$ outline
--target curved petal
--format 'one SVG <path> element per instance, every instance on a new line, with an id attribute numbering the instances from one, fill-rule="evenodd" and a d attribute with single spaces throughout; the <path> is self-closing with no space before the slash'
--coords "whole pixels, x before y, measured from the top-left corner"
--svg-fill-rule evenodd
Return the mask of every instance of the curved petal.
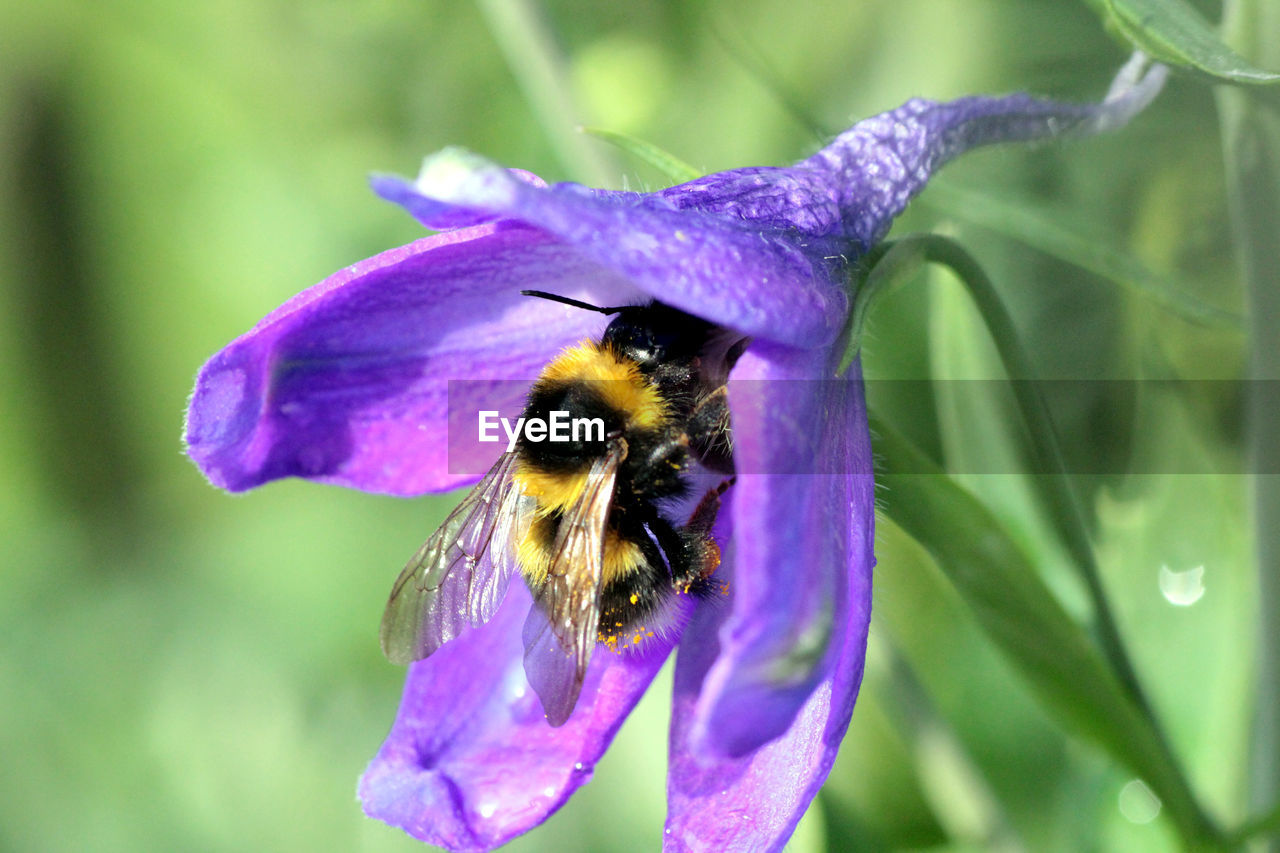
<path id="1" fill-rule="evenodd" d="M 600 331 L 605 321 L 599 314 L 518 295 L 521 288 L 543 289 L 602 304 L 616 304 L 641 297 L 630 283 L 538 230 L 507 223 L 495 223 L 429 237 L 359 262 L 290 300 L 209 360 L 199 373 L 188 411 L 185 435 L 188 452 L 214 484 L 238 492 L 280 477 L 299 476 L 376 492 L 408 495 L 449 489 L 477 479 L 493 459 L 448 459 L 447 434 L 449 379 L 479 380 L 462 385 L 472 407 L 519 411 L 526 385 L 501 380 L 532 380 L 559 349 Z"/>
<path id="2" fill-rule="evenodd" d="M 795 167 L 750 167 L 709 174 L 686 183 L 668 188 L 657 193 L 669 204 L 680 209 L 690 209 L 751 221 L 755 225 L 796 230 L 815 238 L 836 233 L 841 221 L 841 214 L 830 176 L 818 170 Z"/>
<path id="3" fill-rule="evenodd" d="M 813 386 L 808 403 L 789 408 L 792 415 L 821 411 L 834 427 L 820 432 L 825 462 L 836 474 L 741 475 L 733 494 L 736 539 L 725 563 L 734 566 L 732 609 L 700 608 L 684 634 L 677 659 L 668 780 L 667 850 L 781 850 L 829 772 L 849 722 L 863 672 L 870 611 L 874 500 L 869 439 L 857 366 L 842 393 L 831 382 Z M 784 353 L 755 353 L 755 374 L 786 375 L 803 366 Z M 796 501 L 794 518 L 776 512 L 780 501 Z M 825 604 L 810 594 L 815 586 L 834 598 Z M 788 649 L 772 641 L 773 636 L 797 645 Z M 781 404 L 787 394 L 769 395 L 771 404 Z"/>
<path id="4" fill-rule="evenodd" d="M 719 656 L 707 671 L 689 730 L 692 744 L 707 755 L 743 756 L 785 732 L 817 686 L 828 677 L 847 630 L 865 639 L 872 563 L 873 487 L 868 428 L 860 377 L 825 380 L 831 374 L 830 353 L 798 350 L 756 341 L 738 363 L 729 386 L 738 474 L 733 513 L 737 557 L 733 566 L 733 605 L 718 633 Z"/>
<path id="5" fill-rule="evenodd" d="M 805 348 L 829 344 L 841 330 L 849 301 L 842 285 L 847 258 L 843 253 L 847 240 L 824 240 L 771 224 L 678 207 L 660 195 L 599 191 L 568 183 L 541 189 L 512 177 L 507 170 L 462 150 L 449 149 L 427 158 L 416 183 L 402 182 L 393 188 L 388 178 L 379 183 L 378 192 L 413 211 L 424 205 L 447 203 L 524 222 L 555 234 L 598 263 L 622 273 L 652 297 L 716 323 L 749 334 Z"/>
<path id="6" fill-rule="evenodd" d="M 1159 64 L 1145 70 L 1147 58 L 1137 55 L 1119 72 L 1106 98 L 1101 103 L 1063 103 L 1020 94 L 1003 97 L 968 97 L 945 103 L 914 99 L 893 110 L 857 123 L 822 150 L 797 165 L 797 169 L 812 170 L 816 180 L 830 187 L 834 204 L 841 210 L 839 234 L 855 241 L 864 250 L 885 237 L 892 222 L 937 170 L 960 154 L 981 145 L 1082 135 L 1112 130 L 1123 125 L 1158 95 L 1168 70 Z"/>
<path id="7" fill-rule="evenodd" d="M 801 705 L 790 727 L 779 737 L 753 752 L 738 758 L 701 756 L 690 740 L 697 687 L 715 655 L 716 610 L 703 607 L 689 627 L 677 664 L 668 777 L 668 811 L 664 849 L 670 851 L 734 850 L 774 851 L 782 849 L 829 773 L 849 723 L 862 675 L 866 644 L 866 626 L 846 622 L 832 639 L 838 648 L 827 676 Z"/>
<path id="8" fill-rule="evenodd" d="M 492 221 L 497 214 L 427 198 L 415 192 L 412 187 L 397 177 L 385 175 L 373 175 L 370 179 L 370 187 L 381 197 L 403 207 L 425 226 L 437 230 L 448 230 L 472 226 Z M 545 181 L 530 172 L 518 169 L 507 169 L 508 174 L 533 186 L 546 187 Z"/>
<path id="9" fill-rule="evenodd" d="M 368 815 L 401 828 L 418 839 L 456 851 L 487 851 L 540 824 L 590 778 L 596 763 L 667 657 L 670 646 L 654 645 L 642 655 L 596 651 L 576 711 L 562 727 L 551 728 L 525 676 L 522 663 L 521 628 L 531 600 L 523 585 L 513 585 L 505 603 L 491 622 L 466 633 L 411 668 L 400 710 L 389 736 L 360 781 L 359 796 Z"/>

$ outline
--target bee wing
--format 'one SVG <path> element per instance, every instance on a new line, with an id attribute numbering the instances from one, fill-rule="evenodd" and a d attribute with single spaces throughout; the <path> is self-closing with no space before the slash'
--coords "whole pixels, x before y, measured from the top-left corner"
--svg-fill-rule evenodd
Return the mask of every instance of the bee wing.
<path id="1" fill-rule="evenodd" d="M 613 501 L 618 468 L 627 453 L 624 439 L 612 441 L 605 456 L 593 462 L 582 494 L 561 518 L 545 582 L 537 592 L 523 629 L 524 666 L 528 679 L 541 700 L 546 717 L 552 726 L 562 725 L 572 713 L 582 686 L 590 657 L 597 641 L 601 601 L 605 530 Z"/>
<path id="2" fill-rule="evenodd" d="M 452 512 L 405 566 L 394 584 L 381 622 L 380 639 L 385 656 L 394 663 L 405 664 L 424 658 L 468 627 L 487 622 L 500 604 L 516 566 L 514 548 L 527 529 L 534 502 L 524 494 L 514 478 L 516 455 L 506 452 Z"/>

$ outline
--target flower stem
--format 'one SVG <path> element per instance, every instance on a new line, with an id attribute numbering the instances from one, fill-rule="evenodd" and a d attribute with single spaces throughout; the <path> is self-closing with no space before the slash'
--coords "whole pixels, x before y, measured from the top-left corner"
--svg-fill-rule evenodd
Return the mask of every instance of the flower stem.
<path id="1" fill-rule="evenodd" d="M 567 173 L 575 180 L 596 186 L 609 186 L 620 172 L 602 152 L 574 129 L 583 122 L 573 102 L 566 63 L 534 0 L 476 0 L 513 74 Z"/>
<path id="2" fill-rule="evenodd" d="M 939 263 L 951 269 L 966 287 L 985 322 L 1001 358 L 1030 437 L 1033 471 L 1049 473 L 1033 479 L 1088 591 L 1094 611 L 1094 628 L 1101 646 L 1122 684 L 1140 709 L 1155 722 L 1155 716 L 1126 651 L 1109 604 L 1082 513 L 1071 489 L 1051 416 L 1036 383 L 1027 381 L 1035 375 L 1029 355 L 1021 344 L 1014 324 L 989 278 L 968 252 L 954 241 L 938 235 L 917 234 L 906 237 L 887 248 L 879 258 L 871 257 L 873 267 L 857 296 L 852 313 L 849 352 L 857 351 L 869 306 L 880 294 L 896 287 L 927 262 Z"/>
<path id="3" fill-rule="evenodd" d="M 1275 238 L 1280 231 L 1280 110 L 1243 89 L 1223 86 L 1217 91 L 1235 248 L 1245 282 L 1252 349 L 1248 368 L 1251 393 L 1247 432 L 1253 471 L 1253 506 L 1257 557 L 1259 616 L 1255 709 L 1251 742 L 1250 804 L 1257 810 L 1275 809 L 1280 797 L 1280 641 L 1280 543 L 1275 532 L 1280 529 L 1280 477 L 1270 473 L 1280 470 L 1280 393 L 1280 246 Z M 1268 68 L 1280 67 L 1280 51 L 1269 37 L 1280 24 L 1280 3 L 1275 0 L 1230 0 L 1224 5 L 1223 36 L 1240 54 Z M 1269 825 L 1274 831 L 1280 811 L 1272 811 Z M 1273 840 L 1268 849 L 1280 852 L 1280 840 Z"/>

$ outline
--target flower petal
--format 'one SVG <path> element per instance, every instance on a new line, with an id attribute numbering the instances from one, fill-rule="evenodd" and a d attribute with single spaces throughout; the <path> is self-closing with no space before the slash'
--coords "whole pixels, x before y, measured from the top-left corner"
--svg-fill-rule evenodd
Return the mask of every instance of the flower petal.
<path id="1" fill-rule="evenodd" d="M 691 743 L 709 755 L 743 756 L 785 732 L 810 695 L 829 674 L 849 632 L 864 638 L 869 616 L 873 518 L 872 464 L 862 382 L 856 372 L 846 379 L 820 379 L 832 375 L 831 354 L 793 349 L 756 341 L 739 361 L 729 387 L 738 475 L 733 506 L 736 553 L 732 581 L 733 605 L 718 633 L 719 656 L 707 671 L 690 730 Z"/>
<path id="2" fill-rule="evenodd" d="M 796 230 L 815 239 L 838 232 L 842 215 L 828 175 L 824 171 L 795 167 L 749 167 L 709 174 L 689 182 L 662 190 L 657 194 L 669 204 L 680 209 L 689 209 L 750 221 L 758 226 Z"/>
<path id="3" fill-rule="evenodd" d="M 830 672 L 803 703 L 785 734 L 741 758 L 702 756 L 691 742 L 696 690 L 715 655 L 716 610 L 704 607 L 688 628 L 677 665 L 668 778 L 668 812 L 664 849 L 670 851 L 736 850 L 771 851 L 781 849 L 828 776 L 849 723 L 862 675 L 866 643 L 866 626 L 847 622 L 833 639 L 838 646 Z M 694 645 L 694 638 L 706 638 L 709 643 Z"/>
<path id="4" fill-rule="evenodd" d="M 848 382 L 804 383 L 787 393 L 785 381 L 770 382 L 761 401 L 787 410 L 762 422 L 787 430 L 808 426 L 822 449 L 818 460 L 835 474 L 741 474 L 732 494 L 736 538 L 725 561 L 733 566 L 732 609 L 700 608 L 685 632 L 677 659 L 668 780 L 667 850 L 779 850 L 784 845 L 829 772 L 850 719 L 863 672 L 870 612 L 874 498 L 869 441 L 861 384 L 856 365 Z M 757 343 L 739 368 L 757 376 L 803 376 L 806 362 L 793 352 L 761 352 Z M 758 432 L 738 449 L 763 462 Z M 817 414 L 830 420 L 787 423 L 788 419 Z M 787 399 L 800 396 L 810 399 L 786 407 Z"/>
<path id="5" fill-rule="evenodd" d="M 576 710 L 563 726 L 553 729 L 544 718 L 540 704 L 524 675 L 520 633 L 531 599 L 523 585 L 515 584 L 494 619 L 454 640 L 411 668 L 399 714 L 387 739 L 360 781 L 359 796 L 367 813 L 422 840 L 456 851 L 489 850 L 540 824 L 590 778 L 596 763 L 667 657 L 670 646 L 653 644 L 642 654 L 615 654 L 601 648 L 594 655 Z"/>
<path id="6" fill-rule="evenodd" d="M 660 194 L 649 195 L 594 190 L 570 183 L 542 189 L 515 178 L 505 169 L 467 152 L 449 148 L 427 159 L 415 183 L 381 179 L 377 191 L 413 211 L 444 203 L 514 219 L 550 231 L 598 263 L 624 275 L 654 298 L 742 333 L 806 347 L 828 345 L 840 331 L 849 304 L 843 285 L 846 241 L 810 238 L 791 229 L 676 206 Z"/>
<path id="7" fill-rule="evenodd" d="M 939 168 L 960 154 L 980 145 L 1075 136 L 1106 131 L 1122 126 L 1159 93 L 1168 69 L 1156 64 L 1143 73 L 1147 60 L 1137 53 L 1117 76 L 1106 98 L 1100 103 L 1063 103 L 1020 94 L 1003 97 L 968 97 L 945 103 L 913 98 L 898 108 L 855 124 L 822 150 L 797 165 L 798 169 L 813 170 L 831 191 L 835 206 L 841 211 L 839 234 L 854 240 L 863 251 L 885 237 L 892 222 Z"/>
<path id="8" fill-rule="evenodd" d="M 496 223 L 429 237 L 360 262 L 290 300 L 212 358 L 200 371 L 189 408 L 185 435 L 189 453 L 214 484 L 238 492 L 280 477 L 297 476 L 378 492 L 407 495 L 452 488 L 475 479 L 493 460 L 447 460 L 448 379 L 473 379 L 463 387 L 477 401 L 467 408 L 521 409 L 523 386 L 502 380 L 532 380 L 558 349 L 600 332 L 606 319 L 591 312 L 518 295 L 521 288 L 543 289 L 606 305 L 640 298 L 631 284 L 542 232 L 510 223 Z"/>
<path id="9" fill-rule="evenodd" d="M 427 198 L 417 193 L 412 186 L 395 176 L 375 175 L 370 178 L 370 186 L 378 195 L 403 207 L 425 226 L 435 230 L 450 230 L 485 223 L 497 218 L 495 214 Z M 508 174 L 533 186 L 545 187 L 546 183 L 536 175 L 520 169 L 507 169 Z"/>

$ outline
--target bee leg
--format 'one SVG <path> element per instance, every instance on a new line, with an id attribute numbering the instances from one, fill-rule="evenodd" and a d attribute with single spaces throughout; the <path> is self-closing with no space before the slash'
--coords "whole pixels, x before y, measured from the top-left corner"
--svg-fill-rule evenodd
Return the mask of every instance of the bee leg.
<path id="1" fill-rule="evenodd" d="M 737 478 L 732 476 L 727 478 L 714 488 L 708 490 L 695 508 L 685 528 L 708 536 L 713 527 L 719 511 L 723 494 L 734 484 Z"/>
<path id="2" fill-rule="evenodd" d="M 683 592 L 703 597 L 711 592 L 710 577 L 721 562 L 720 548 L 710 534 L 721 504 L 721 497 L 733 482 L 734 478 L 728 478 L 715 488 L 709 490 L 699 503 L 685 526 L 677 528 L 659 516 L 649 521 L 649 528 L 665 555 L 671 574 L 673 586 Z"/>
<path id="3" fill-rule="evenodd" d="M 710 578 L 720 564 L 722 555 L 718 544 L 711 535 L 721 504 L 721 497 L 735 481 L 735 477 L 728 477 L 716 487 L 707 491 L 691 515 L 688 524 L 680 530 L 680 535 L 685 544 L 685 551 L 688 556 L 687 570 L 695 585 L 702 587 L 699 592 L 706 595 L 710 590 Z"/>
<path id="4" fill-rule="evenodd" d="M 732 435 L 730 427 L 730 414 L 727 387 L 722 385 L 699 400 L 690 414 L 686 427 L 694 454 L 705 467 L 718 473 L 732 474 L 734 470 L 732 454 Z"/>

